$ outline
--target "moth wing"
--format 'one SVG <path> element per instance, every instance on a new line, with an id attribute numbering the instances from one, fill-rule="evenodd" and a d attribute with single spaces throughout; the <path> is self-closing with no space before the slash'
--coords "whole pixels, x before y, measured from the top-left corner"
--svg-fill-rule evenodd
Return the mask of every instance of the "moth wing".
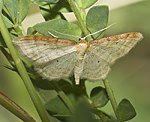
<path id="1" fill-rule="evenodd" d="M 42 75 L 44 78 L 52 80 L 53 79 L 59 79 L 64 78 L 70 76 L 72 72 L 75 65 L 76 57 L 76 48 L 75 46 L 76 42 L 68 40 L 63 39 L 51 38 L 43 36 L 26 36 L 24 37 L 20 37 L 13 41 L 13 42 L 19 50 L 24 56 L 28 58 L 32 61 L 34 66 L 38 73 Z"/>
<path id="2" fill-rule="evenodd" d="M 93 80 L 97 80 L 104 79 L 107 75 L 110 69 L 109 65 L 113 63 L 116 60 L 128 53 L 135 45 L 135 44 L 143 38 L 142 35 L 142 34 L 135 32 L 130 32 L 132 33 L 127 33 L 119 35 L 108 37 L 100 39 L 95 40 L 90 42 L 90 46 L 85 57 L 84 63 L 84 67 L 82 77 L 88 79 Z"/>
<path id="3" fill-rule="evenodd" d="M 67 78 L 72 75 L 73 75 L 73 71 L 75 66 L 76 60 L 76 52 L 73 52 L 53 60 L 50 60 L 49 62 L 42 64 L 43 63 L 39 64 L 35 64 L 34 66 L 36 71 L 44 77 L 42 78 L 50 79 L 48 80 L 58 79 Z"/>
<path id="4" fill-rule="evenodd" d="M 83 68 L 83 72 L 81 77 L 82 79 L 95 80 L 105 79 L 110 69 L 108 62 L 107 62 L 102 58 L 95 53 L 96 52 L 90 52 L 89 50 L 85 56 Z"/>
<path id="5" fill-rule="evenodd" d="M 91 51 L 96 54 L 110 64 L 111 64 L 116 60 L 128 53 L 137 43 L 138 42 L 143 38 L 142 34 L 137 32 L 132 32 L 128 33 L 112 36 L 100 39 L 99 39 L 92 41 L 91 42 L 92 47 L 90 51 Z"/>

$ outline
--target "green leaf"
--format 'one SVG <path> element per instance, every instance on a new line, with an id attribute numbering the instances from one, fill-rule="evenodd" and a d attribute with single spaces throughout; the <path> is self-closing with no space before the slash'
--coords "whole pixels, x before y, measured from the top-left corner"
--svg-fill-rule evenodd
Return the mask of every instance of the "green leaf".
<path id="1" fill-rule="evenodd" d="M 136 116 L 136 112 L 133 106 L 132 105 L 129 100 L 125 99 L 123 99 L 119 104 L 117 108 L 116 113 L 118 120 L 121 122 L 125 121 L 130 120 Z"/>
<path id="2" fill-rule="evenodd" d="M 2 48 L 6 47 L 5 48 L 7 47 L 1 34 L 0 32 L 0 47 L 4 47 Z"/>
<path id="3" fill-rule="evenodd" d="M 16 22 L 17 18 L 17 0 L 3 0 L 4 2 L 4 7 L 6 8 L 7 12 L 5 13 L 9 13 L 8 14 L 11 18 L 13 21 L 14 22 Z"/>
<path id="4" fill-rule="evenodd" d="M 93 111 L 92 112 L 98 116 L 102 122 L 117 122 L 115 118 L 114 117 L 109 115 L 101 110 L 95 108 L 91 110 Z"/>
<path id="5" fill-rule="evenodd" d="M 64 38 L 72 40 L 74 40 L 78 41 L 79 39 L 80 36 L 81 38 L 81 31 L 80 29 L 76 24 L 70 23 L 64 20 L 60 19 L 55 19 L 41 23 L 38 24 L 33 27 L 34 29 L 35 30 L 40 33 L 46 36 L 51 36 L 51 34 L 49 33 L 51 33 L 56 36 L 60 38 Z"/>
<path id="6" fill-rule="evenodd" d="M 14 24 L 18 24 L 18 23 L 20 24 L 24 19 L 27 15 L 28 13 L 30 0 L 4 0 L 4 4 L 5 10 L 4 8 L 5 13 L 9 14 L 8 15 L 12 20 Z"/>
<path id="7" fill-rule="evenodd" d="M 27 16 L 29 8 L 30 0 L 19 0 L 18 3 L 18 14 L 19 12 L 18 16 L 18 20 L 19 24 L 23 21 L 26 16 Z"/>
<path id="8" fill-rule="evenodd" d="M 63 14 L 62 14 L 58 8 L 59 8 L 58 4 L 52 5 L 51 4 L 51 8 L 50 10 L 50 5 L 47 4 L 45 5 L 40 6 L 40 9 L 42 14 L 45 19 L 45 20 L 49 21 L 47 20 L 57 19 L 55 18 L 60 18 L 65 20 L 65 18 Z"/>
<path id="9" fill-rule="evenodd" d="M 42 14 L 45 19 L 48 20 L 59 18 L 61 18 L 65 20 L 65 18 L 63 14 L 61 13 L 64 12 L 68 12 L 72 11 L 67 1 L 65 0 L 61 0 L 55 4 L 48 4 L 50 3 L 45 4 L 42 2 L 43 3 L 38 3 L 40 7 L 41 11 Z"/>
<path id="10" fill-rule="evenodd" d="M 33 27 L 29 27 L 27 30 L 27 35 L 32 35 L 36 33 L 36 32 Z"/>
<path id="11" fill-rule="evenodd" d="M 3 67 L 9 70 L 17 72 L 17 69 L 14 67 L 7 65 L 2 65 Z"/>
<path id="12" fill-rule="evenodd" d="M 80 100 L 79 101 L 75 107 L 75 109 L 74 113 L 71 118 L 69 122 L 101 122 L 101 121 L 95 118 L 94 117 L 94 116 L 90 110 L 88 103 L 86 102 L 82 99 Z"/>
<path id="13" fill-rule="evenodd" d="M 56 2 L 53 1 L 45 3 L 42 2 L 44 1 L 38 2 L 36 3 L 39 4 L 40 8 L 46 9 L 44 10 L 51 13 L 53 12 L 57 13 L 55 12 L 65 12 L 72 11 L 70 7 L 70 6 L 66 0 L 61 0 L 59 1 L 54 1 Z"/>
<path id="14" fill-rule="evenodd" d="M 47 102 L 45 106 L 48 111 L 53 114 L 56 114 L 62 116 L 67 115 L 65 116 L 70 116 L 71 114 L 70 110 L 67 108 L 67 104 L 66 106 L 65 104 L 58 96 L 52 99 L 48 102 Z M 71 101 L 71 98 L 73 101 L 73 98 L 74 100 L 73 95 L 68 95 L 68 97 Z"/>
<path id="15" fill-rule="evenodd" d="M 99 0 L 75 0 L 79 7 L 83 9 L 87 8 L 91 6 Z"/>
<path id="16" fill-rule="evenodd" d="M 7 28 L 12 28 L 13 27 L 13 23 L 6 17 L 3 15 L 2 16 L 4 20 L 4 22 Z"/>
<path id="17" fill-rule="evenodd" d="M 101 87 L 96 87 L 94 88 L 93 88 L 92 92 L 91 90 L 90 98 L 92 101 L 94 106 L 97 107 L 102 107 L 107 104 L 107 103 L 109 100 L 107 93 L 105 89 Z"/>
<path id="18" fill-rule="evenodd" d="M 71 12 L 72 10 L 70 7 L 69 3 L 67 2 L 69 1 L 64 0 L 60 0 L 58 3 L 53 6 L 52 7 L 51 11 L 60 12 Z"/>
<path id="19" fill-rule="evenodd" d="M 108 19 L 108 15 L 109 11 L 107 6 L 96 6 L 92 8 L 88 11 L 88 13 L 86 17 L 86 25 L 88 29 L 91 33 L 93 33 L 102 29 L 106 27 L 107 25 Z M 102 32 L 99 33 L 92 36 L 95 38 L 99 38 L 102 37 Z"/>
<path id="20" fill-rule="evenodd" d="M 0 3 L 0 12 L 2 12 L 3 4 L 3 0 L 1 0 Z"/>
<path id="21" fill-rule="evenodd" d="M 55 98 L 49 101 L 45 106 L 48 111 L 56 114 L 65 115 L 70 115 L 70 113 L 68 109 L 65 105 L 61 100 L 59 97 L 55 97 Z"/>
<path id="22" fill-rule="evenodd" d="M 0 47 L 1 52 L 5 55 L 5 56 L 12 66 L 14 66 L 14 62 L 11 55 L 9 53 L 7 49 L 1 46 Z"/>
<path id="23" fill-rule="evenodd" d="M 59 0 L 39 0 L 39 2 L 46 2 L 52 4 L 59 2 Z"/>

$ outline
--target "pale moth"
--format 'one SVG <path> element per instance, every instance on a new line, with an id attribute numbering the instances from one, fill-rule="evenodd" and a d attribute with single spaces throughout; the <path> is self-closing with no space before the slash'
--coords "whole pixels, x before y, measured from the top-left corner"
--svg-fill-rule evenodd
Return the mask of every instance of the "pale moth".
<path id="1" fill-rule="evenodd" d="M 129 32 L 131 33 L 126 33 L 122 34 L 94 40 L 92 41 L 86 41 L 82 38 L 79 43 L 71 40 L 65 39 L 55 38 L 43 36 L 28 36 L 20 37 L 16 38 L 13 42 L 18 49 L 21 53 L 32 61 L 35 69 L 42 77 L 51 80 L 56 80 L 70 77 L 70 76 L 74 75 L 76 85 L 80 83 L 80 79 L 97 80 L 105 79 L 107 75 L 110 70 L 110 65 L 114 63 L 115 61 L 129 52 L 143 37 L 141 33 L 137 32 Z"/>

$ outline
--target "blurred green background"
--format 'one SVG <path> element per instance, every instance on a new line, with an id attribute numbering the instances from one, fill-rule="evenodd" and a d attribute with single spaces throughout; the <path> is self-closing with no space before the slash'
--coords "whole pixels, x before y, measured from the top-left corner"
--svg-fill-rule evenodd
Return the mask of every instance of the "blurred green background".
<path id="1" fill-rule="evenodd" d="M 116 23 L 115 25 L 110 28 L 106 31 L 106 35 L 112 35 L 127 32 L 134 31 L 138 31 L 143 34 L 144 38 L 139 44 L 137 44 L 135 48 L 131 50 L 131 52 L 126 56 L 117 61 L 112 67 L 112 69 L 108 76 L 108 80 L 110 81 L 112 87 L 116 98 L 118 102 L 123 98 L 129 99 L 134 106 L 137 112 L 137 116 L 129 122 L 150 122 L 150 94 L 149 96 L 150 90 L 150 1 L 143 1 L 132 4 L 115 9 L 111 10 L 109 16 L 109 24 Z M 2 67 L 8 62 L 0 51 L 0 90 L 2 91 L 17 103 L 21 106 L 35 118 L 40 122 L 39 118 L 35 110 L 27 92 L 20 78 L 16 73 Z M 21 120 L 16 117 L 0 105 L 0 122 L 21 122 Z M 111 113 L 110 108 L 110 104 L 104 108 L 107 112 Z M 91 87 L 97 83 L 90 83 Z"/>

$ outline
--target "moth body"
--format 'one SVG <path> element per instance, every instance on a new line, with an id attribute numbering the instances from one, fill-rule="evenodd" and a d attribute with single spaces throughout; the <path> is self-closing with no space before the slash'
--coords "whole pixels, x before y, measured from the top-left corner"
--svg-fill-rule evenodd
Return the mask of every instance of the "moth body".
<path id="1" fill-rule="evenodd" d="M 77 59 L 74 70 L 75 83 L 78 84 L 79 84 L 80 78 L 83 71 L 84 58 L 86 54 L 86 51 L 88 47 L 88 43 L 86 41 L 84 42 L 82 41 L 76 45 L 77 51 Z"/>

